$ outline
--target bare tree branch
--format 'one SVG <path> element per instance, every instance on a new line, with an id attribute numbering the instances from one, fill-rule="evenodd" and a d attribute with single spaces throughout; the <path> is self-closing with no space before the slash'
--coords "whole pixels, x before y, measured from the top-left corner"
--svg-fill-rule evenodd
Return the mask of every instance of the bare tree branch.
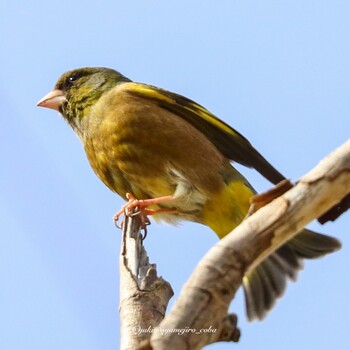
<path id="1" fill-rule="evenodd" d="M 126 219 L 127 229 L 124 231 L 120 264 L 121 280 L 121 291 L 120 314 L 122 322 L 121 331 L 121 349 L 199 349 L 208 344 L 220 341 L 239 341 L 239 331 L 236 326 L 237 320 L 236 316 L 227 314 L 229 305 L 241 283 L 243 275 L 299 232 L 308 223 L 350 196 L 350 140 L 326 158 L 311 171 L 300 179 L 296 185 L 284 193 L 286 186 L 279 186 L 261 197 L 265 199 L 271 197 L 279 196 L 269 204 L 263 207 L 258 200 L 256 204 L 259 210 L 243 221 L 241 225 L 210 249 L 201 261 L 182 290 L 170 313 L 163 319 L 168 302 L 172 294 L 171 286 L 161 278 L 157 277 L 155 266 L 149 263 L 140 236 L 140 223 L 136 217 Z M 146 333 L 141 330 L 151 330 Z"/>
<path id="2" fill-rule="evenodd" d="M 142 341 L 150 337 L 152 329 L 158 325 L 164 317 L 169 300 L 173 294 L 170 284 L 160 277 L 157 276 L 156 265 L 149 263 L 149 259 L 142 243 L 142 237 L 140 233 L 140 221 L 138 216 L 125 218 L 125 223 L 123 227 L 123 233 L 120 260 L 120 304 L 121 332 L 121 350 L 133 350 L 137 349 Z"/>
<path id="3" fill-rule="evenodd" d="M 160 323 L 159 327 L 169 331 L 165 333 L 154 332 L 149 343 L 152 349 L 199 349 L 208 344 L 219 341 L 228 340 L 234 340 L 236 333 L 236 326 L 233 322 L 231 329 L 227 326 L 227 321 L 230 317 L 227 313 L 229 305 L 241 283 L 244 273 L 261 262 L 266 257 L 299 232 L 303 227 L 338 203 L 350 193 L 350 140 L 326 158 L 310 172 L 301 178 L 295 186 L 287 192 L 249 217 L 230 234 L 216 244 L 203 258 L 182 290 L 169 315 Z M 180 335 L 172 330 L 187 329 L 193 330 Z M 216 332 L 202 332 L 200 331 L 216 328 Z"/>

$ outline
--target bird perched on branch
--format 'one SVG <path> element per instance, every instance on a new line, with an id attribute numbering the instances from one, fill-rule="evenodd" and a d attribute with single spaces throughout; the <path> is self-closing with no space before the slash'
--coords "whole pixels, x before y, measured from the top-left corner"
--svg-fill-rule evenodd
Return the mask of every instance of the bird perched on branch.
<path id="1" fill-rule="evenodd" d="M 255 169 L 275 185 L 285 178 L 257 151 L 245 137 L 198 104 L 180 95 L 149 85 L 133 82 L 115 70 L 104 68 L 83 68 L 67 72 L 60 77 L 52 91 L 39 101 L 38 105 L 59 111 L 82 141 L 89 161 L 95 173 L 110 189 L 139 207 L 144 208 L 145 212 L 167 221 L 187 220 L 207 225 L 221 238 L 233 230 L 245 217 L 249 209 L 251 197 L 255 195 L 254 189 L 244 177 L 232 166 L 231 160 Z M 243 279 L 246 302 L 247 315 L 250 320 L 263 318 L 283 292 L 288 278 L 294 280 L 302 265 L 301 258 L 316 258 L 340 249 L 340 243 L 334 238 L 304 229 L 297 236 L 281 247 L 252 270 L 247 272 Z"/>

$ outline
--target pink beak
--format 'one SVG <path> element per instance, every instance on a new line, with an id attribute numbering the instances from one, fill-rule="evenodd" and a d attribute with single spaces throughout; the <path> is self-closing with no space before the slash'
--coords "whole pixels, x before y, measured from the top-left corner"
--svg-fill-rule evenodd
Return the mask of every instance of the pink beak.
<path id="1" fill-rule="evenodd" d="M 40 100 L 37 104 L 37 106 L 39 106 L 53 109 L 59 111 L 60 106 L 66 101 L 66 98 L 61 90 L 57 89 L 50 92 Z"/>

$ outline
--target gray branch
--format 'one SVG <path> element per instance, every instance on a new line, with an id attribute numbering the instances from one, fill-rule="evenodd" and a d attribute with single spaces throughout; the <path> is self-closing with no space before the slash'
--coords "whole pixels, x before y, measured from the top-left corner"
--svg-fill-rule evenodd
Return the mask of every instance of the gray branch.
<path id="1" fill-rule="evenodd" d="M 181 292 L 170 313 L 162 320 L 166 306 L 171 294 L 168 284 L 155 276 L 147 290 L 145 301 L 139 302 L 143 292 L 140 287 L 147 276 L 156 275 L 154 265 L 149 265 L 142 245 L 131 249 L 123 242 L 121 260 L 121 274 L 127 275 L 128 279 L 121 277 L 122 349 L 141 349 L 140 338 L 143 342 L 142 349 L 154 349 L 158 350 L 169 349 L 199 349 L 208 344 L 220 341 L 237 341 L 240 333 L 236 327 L 236 316 L 228 314 L 228 307 L 242 281 L 243 275 L 296 234 L 311 221 L 320 216 L 350 194 L 350 140 L 318 164 L 314 169 L 300 179 L 296 185 L 244 220 L 241 225 L 210 249 L 200 262 Z M 135 326 L 147 328 L 159 326 L 153 332 L 135 337 L 133 330 Z M 136 281 L 133 273 L 142 271 L 140 261 L 147 261 L 141 281 Z M 141 258 L 127 257 L 123 253 L 128 250 L 140 254 Z M 156 296 L 160 308 L 155 308 L 152 293 Z M 136 267 L 124 267 L 131 259 Z"/>
<path id="2" fill-rule="evenodd" d="M 140 230 L 141 224 L 138 216 L 125 218 L 125 223 L 123 226 L 122 244 L 120 258 L 120 306 L 121 330 L 121 350 L 134 350 L 138 348 L 142 342 L 151 336 L 153 328 L 159 325 L 164 316 L 169 301 L 173 294 L 170 284 L 162 278 L 157 276 L 156 265 L 149 263 L 149 259 L 143 245 Z"/>

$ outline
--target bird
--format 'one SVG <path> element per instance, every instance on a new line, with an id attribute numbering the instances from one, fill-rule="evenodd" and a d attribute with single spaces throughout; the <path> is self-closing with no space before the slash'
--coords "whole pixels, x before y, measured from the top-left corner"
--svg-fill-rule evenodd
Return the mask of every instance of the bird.
<path id="1" fill-rule="evenodd" d="M 72 128 L 82 142 L 89 162 L 95 173 L 108 188 L 126 200 L 144 208 L 157 219 L 173 223 L 184 220 L 199 223 L 209 227 L 221 240 L 243 221 L 249 210 L 251 198 L 257 194 L 254 188 L 234 166 L 235 162 L 254 169 L 275 185 L 286 178 L 262 156 L 244 136 L 199 104 L 181 95 L 147 84 L 135 82 L 113 69 L 102 67 L 86 67 L 68 71 L 59 78 L 52 91 L 42 98 L 36 105 L 58 111 Z M 300 233 L 283 245 L 244 275 L 242 282 L 246 304 L 247 320 L 262 320 L 285 291 L 287 281 L 296 279 L 298 271 L 303 268 L 303 258 L 314 259 L 336 251 L 342 246 L 338 239 L 303 228 Z"/>

